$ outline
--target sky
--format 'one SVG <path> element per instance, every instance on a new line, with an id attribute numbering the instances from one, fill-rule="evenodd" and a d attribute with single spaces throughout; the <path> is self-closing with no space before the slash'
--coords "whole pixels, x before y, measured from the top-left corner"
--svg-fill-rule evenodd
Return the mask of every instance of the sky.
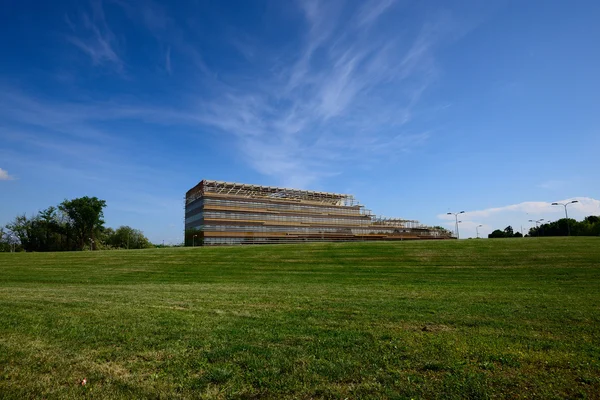
<path id="1" fill-rule="evenodd" d="M 302 0 L 238 1 L 4 0 L 0 22 L 0 226 L 10 222 L 18 213 L 30 215 L 66 199 L 93 195 L 108 202 L 104 212 L 107 227 L 126 225 L 142 230 L 154 243 L 180 243 L 183 237 L 185 192 L 203 179 L 278 186 L 352 194 L 376 215 L 420 220 L 424 224 L 454 228 L 454 217 L 446 213 L 461 211 L 460 238 L 475 237 L 477 225 L 481 236 L 510 225 L 526 232 L 535 219 L 555 220 L 564 216 L 564 208 L 550 203 L 578 199 L 568 207 L 569 216 L 577 219 L 600 214 L 600 46 L 600 2 L 583 0 L 576 3 L 556 0 L 504 1 Z"/>

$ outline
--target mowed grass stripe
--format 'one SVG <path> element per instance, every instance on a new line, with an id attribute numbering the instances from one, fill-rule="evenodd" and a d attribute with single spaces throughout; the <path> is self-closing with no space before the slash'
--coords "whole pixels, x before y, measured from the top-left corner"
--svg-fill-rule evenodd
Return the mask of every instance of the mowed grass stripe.
<path id="1" fill-rule="evenodd" d="M 600 238 L 529 238 L 525 239 L 384 243 L 349 243 L 69 253 L 0 254 L 0 393 L 2 398 L 174 398 L 597 398 L 600 388 Z M 89 383 L 83 387 L 77 383 L 85 376 Z"/>

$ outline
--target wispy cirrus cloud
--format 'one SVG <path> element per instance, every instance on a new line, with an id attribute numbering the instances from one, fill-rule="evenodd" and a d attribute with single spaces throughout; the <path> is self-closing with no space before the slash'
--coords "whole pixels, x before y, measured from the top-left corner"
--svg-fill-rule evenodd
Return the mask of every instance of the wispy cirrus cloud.
<path id="1" fill-rule="evenodd" d="M 371 29 L 396 3 L 391 0 L 372 0 L 355 9 L 346 10 L 341 2 L 302 1 L 298 3 L 298 11 L 303 20 L 303 33 L 297 48 L 269 49 L 251 46 L 257 42 L 235 28 L 236 35 L 228 40 L 234 50 L 242 53 L 245 60 L 266 60 L 277 67 L 266 70 L 256 62 L 248 64 L 245 70 L 227 71 L 224 78 L 215 79 L 215 74 L 206 64 L 200 51 L 186 39 L 191 34 L 173 20 L 153 1 L 136 8 L 124 1 L 118 2 L 128 15 L 151 32 L 165 51 L 164 69 L 171 74 L 173 53 L 195 66 L 202 75 L 197 80 L 199 92 L 191 90 L 181 94 L 189 105 L 176 110 L 170 106 L 149 108 L 141 103 L 132 107 L 118 107 L 117 115 L 123 115 L 124 109 L 132 111 L 130 117 L 147 118 L 157 123 L 180 124 L 211 128 L 229 135 L 246 161 L 253 169 L 286 185 L 305 187 L 319 179 L 340 174 L 340 163 L 369 163 L 388 160 L 427 142 L 431 133 L 405 129 L 405 125 L 412 120 L 412 111 L 436 76 L 433 50 L 442 39 L 446 22 L 435 18 L 425 21 L 419 29 L 401 38 L 386 30 Z"/>
<path id="2" fill-rule="evenodd" d="M 141 3 L 135 1 L 121 0 L 113 0 L 114 4 L 118 5 L 135 24 L 142 27 L 148 31 L 158 44 L 161 52 L 165 59 L 164 68 L 168 74 L 172 74 L 173 58 L 176 55 L 180 55 L 185 61 L 185 65 L 192 66 L 201 76 L 211 76 L 214 74 L 207 65 L 199 45 L 193 41 L 192 34 L 184 29 L 184 24 L 170 16 L 163 5 L 151 0 L 148 0 Z"/>
<path id="3" fill-rule="evenodd" d="M 385 31 L 368 29 L 394 5 L 394 1 L 371 1 L 354 11 L 355 18 L 342 19 L 339 2 L 304 1 L 298 4 L 305 26 L 299 52 L 278 54 L 277 59 L 287 59 L 286 64 L 279 64 L 275 74 L 262 77 L 259 84 L 240 73 L 229 75 L 229 83 L 220 85 L 220 95 L 206 99 L 198 99 L 191 119 L 237 137 L 237 145 L 247 161 L 255 170 L 275 178 L 285 184 L 306 186 L 318 179 L 339 174 L 338 163 L 368 163 L 375 159 L 385 160 L 425 143 L 429 137 L 429 132 L 412 132 L 404 127 L 412 119 L 412 111 L 437 74 L 433 51 L 442 39 L 445 21 L 434 18 L 411 35 L 398 37 Z M 274 58 L 273 54 L 261 54 L 265 59 Z"/>
<path id="4" fill-rule="evenodd" d="M 153 104 L 130 97 L 125 101 L 118 98 L 103 102 L 44 104 L 40 99 L 16 95 L 22 106 L 15 110 L 22 121 L 68 132 L 93 132 L 99 121 L 128 120 L 156 124 L 190 126 L 199 131 L 212 130 L 226 134 L 251 168 L 286 185 L 306 187 L 321 179 L 337 175 L 348 165 L 357 166 L 392 162 L 403 154 L 427 143 L 431 136 L 431 131 L 409 129 L 408 124 L 414 119 L 414 110 L 438 75 L 434 52 L 453 26 L 447 14 L 427 16 L 423 22 L 401 34 L 392 28 L 379 27 L 378 23 L 390 12 L 400 8 L 394 0 L 370 0 L 354 8 L 343 7 L 341 2 L 302 1 L 298 3 L 297 12 L 303 23 L 297 46 L 280 48 L 252 47 L 258 40 L 248 39 L 240 30 L 231 30 L 241 37 L 227 37 L 228 43 L 242 43 L 246 68 L 216 73 L 206 63 L 200 47 L 190 39 L 194 35 L 167 14 L 160 5 L 149 1 L 137 7 L 124 0 L 114 0 L 121 10 L 155 37 L 162 60 L 160 69 L 172 74 L 174 60 L 193 67 L 199 74 L 179 77 L 191 83 L 164 102 L 154 99 Z M 118 44 L 105 16 L 102 2 L 94 1 L 91 13 L 83 13 L 76 24 L 68 21 L 74 32 L 81 33 L 70 37 L 71 42 L 86 52 L 95 64 L 125 65 L 117 52 Z M 240 52 L 239 46 L 231 45 L 233 51 Z M 40 112 L 48 118 L 39 118 Z"/>
<path id="5" fill-rule="evenodd" d="M 117 50 L 118 45 L 116 37 L 110 28 L 106 20 L 102 0 L 95 0 L 90 2 L 91 8 L 91 12 L 83 12 L 78 16 L 73 19 L 67 15 L 64 17 L 67 24 L 71 29 L 71 34 L 67 36 L 68 43 L 70 43 L 89 56 L 94 65 L 110 64 L 120 71 L 123 69 L 124 64 Z"/>
<path id="6" fill-rule="evenodd" d="M 365 2 L 361 8 L 358 13 L 358 25 L 361 26 L 365 25 L 369 25 L 378 19 L 379 17 L 396 3 L 396 0 L 382 0 L 374 2 Z"/>

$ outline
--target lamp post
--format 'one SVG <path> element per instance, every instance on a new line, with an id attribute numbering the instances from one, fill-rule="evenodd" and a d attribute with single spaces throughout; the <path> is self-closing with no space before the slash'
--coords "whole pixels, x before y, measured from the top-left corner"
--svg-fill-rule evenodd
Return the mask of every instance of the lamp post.
<path id="1" fill-rule="evenodd" d="M 477 225 L 476 228 L 476 238 L 479 238 L 479 235 L 478 228 L 484 226 L 480 224 L 481 225 Z"/>
<path id="2" fill-rule="evenodd" d="M 574 200 L 566 203 L 561 203 L 555 202 L 551 204 L 554 205 L 562 205 L 564 208 L 565 212 L 565 216 L 567 223 L 568 232 L 568 236 L 570 236 L 570 226 L 568 218 L 567 207 L 569 204 L 578 203 L 578 200 Z"/>
<path id="3" fill-rule="evenodd" d="M 195 247 L 195 239 L 197 236 L 198 235 L 194 235 L 193 238 L 193 247 Z"/>
<path id="4" fill-rule="evenodd" d="M 529 222 L 532 222 L 536 224 L 536 229 L 538 228 L 538 224 L 540 224 L 543 220 L 544 222 L 544 219 L 541 219 L 537 220 L 529 220 Z M 539 231 L 538 229 L 537 235 L 539 238 Z"/>
<path id="5" fill-rule="evenodd" d="M 454 213 L 448 212 L 447 215 L 454 215 L 455 217 L 455 231 L 457 239 L 459 239 L 458 219 L 458 215 L 461 214 L 465 213 L 465 211 L 459 211 L 461 212 Z"/>

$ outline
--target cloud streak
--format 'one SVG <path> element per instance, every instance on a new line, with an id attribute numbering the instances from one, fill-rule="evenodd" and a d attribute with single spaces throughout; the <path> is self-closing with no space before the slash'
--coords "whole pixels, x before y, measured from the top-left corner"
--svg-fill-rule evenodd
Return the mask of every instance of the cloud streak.
<path id="1" fill-rule="evenodd" d="M 362 8 L 358 14 L 358 26 L 370 25 L 375 21 L 387 10 L 395 4 L 396 0 L 381 0 L 379 1 L 365 2 Z"/>
<path id="2" fill-rule="evenodd" d="M 207 130 L 222 133 L 234 139 L 234 146 L 252 169 L 284 185 L 307 187 L 322 179 L 336 176 L 346 169 L 393 163 L 406 153 L 426 144 L 431 137 L 430 131 L 409 129 L 421 97 L 439 75 L 434 52 L 451 26 L 447 17 L 430 16 L 401 35 L 395 29 L 378 23 L 398 8 L 395 0 L 370 0 L 353 9 L 336 2 L 302 1 L 297 10 L 302 22 L 302 33 L 296 47 L 268 48 L 250 46 L 260 41 L 247 38 L 244 32 L 234 29 L 238 37 L 228 37 L 226 43 L 244 43 L 246 67 L 219 74 L 209 68 L 199 47 L 189 40 L 193 33 L 172 18 L 157 4 L 149 1 L 137 7 L 123 0 L 115 0 L 115 4 L 140 27 L 149 31 L 155 39 L 161 60 L 158 69 L 172 75 L 174 56 L 178 63 L 177 75 L 190 83 L 169 100 L 153 99 L 154 104 L 129 98 L 126 102 L 118 98 L 101 102 L 94 101 L 48 104 L 37 98 L 11 93 L 0 96 L 0 103 L 6 103 L 6 117 L 19 123 L 100 140 L 104 132 L 95 129 L 98 122 L 126 120 L 171 126 L 188 126 L 203 136 Z M 76 23 L 66 19 L 74 34 L 68 40 L 87 54 L 95 65 L 112 65 L 122 70 L 125 63 L 118 53 L 118 42 L 107 21 L 102 2 L 94 1 L 90 12 L 81 14 Z M 232 51 L 240 55 L 240 46 L 230 45 Z M 189 75 L 190 66 L 197 71 L 197 75 Z"/>
<path id="3" fill-rule="evenodd" d="M 439 32 L 443 32 L 437 21 L 427 22 L 414 37 L 396 38 L 388 32 L 367 29 L 395 5 L 393 1 L 373 1 L 354 11 L 356 17 L 349 22 L 341 20 L 339 5 L 335 2 L 304 1 L 299 4 L 305 23 L 305 34 L 299 55 L 283 54 L 290 62 L 279 66 L 275 75 L 262 79 L 256 85 L 244 75 L 230 75 L 231 84 L 219 86 L 222 95 L 206 100 L 200 99 L 187 118 L 237 137 L 237 145 L 247 162 L 256 170 L 285 184 L 306 186 L 319 179 L 340 174 L 339 163 L 361 164 L 394 160 L 397 155 L 426 143 L 430 136 L 429 132 L 411 132 L 404 127 L 412 118 L 412 112 L 423 93 L 435 79 L 436 73 L 433 50 L 441 39 Z M 267 59 L 273 54 L 263 54 Z"/>
<path id="4" fill-rule="evenodd" d="M 116 37 L 110 28 L 106 20 L 103 5 L 100 0 L 95 0 L 90 3 L 92 9 L 90 13 L 84 12 L 74 23 L 67 14 L 66 18 L 67 25 L 72 29 L 72 34 L 67 36 L 67 41 L 89 56 L 93 64 L 98 66 L 108 64 L 113 66 L 120 71 L 123 69 L 124 64 L 117 52 L 117 42 Z"/>
<path id="5" fill-rule="evenodd" d="M 437 22 L 428 22 L 412 37 L 396 38 L 388 32 L 368 29 L 394 5 L 394 1 L 369 1 L 353 12 L 355 16 L 348 21 L 340 19 L 340 2 L 301 1 L 299 10 L 304 20 L 304 29 L 299 52 L 284 49 L 284 53 L 245 46 L 244 53 L 273 62 L 278 66 L 271 75 L 260 68 L 227 74 L 227 79 L 215 79 L 198 50 L 185 41 L 185 31 L 150 2 L 138 10 L 123 1 L 119 3 L 129 16 L 147 28 L 156 38 L 162 49 L 166 48 L 163 68 L 171 74 L 173 51 L 191 62 L 201 74 L 200 83 L 202 94 L 191 91 L 184 94 L 191 106 L 181 108 L 115 105 L 105 112 L 107 118 L 139 118 L 161 124 L 185 124 L 200 129 L 207 127 L 235 138 L 235 146 L 253 169 L 285 185 L 305 187 L 320 179 L 340 174 L 343 165 L 359 165 L 393 161 L 401 154 L 426 143 L 430 136 L 429 132 L 413 132 L 403 128 L 412 119 L 412 110 L 435 77 L 435 67 L 432 52 L 439 39 L 432 27 L 437 26 Z M 230 43 L 250 43 L 245 38 L 232 37 Z M 239 54 L 239 46 L 231 46 Z"/>

